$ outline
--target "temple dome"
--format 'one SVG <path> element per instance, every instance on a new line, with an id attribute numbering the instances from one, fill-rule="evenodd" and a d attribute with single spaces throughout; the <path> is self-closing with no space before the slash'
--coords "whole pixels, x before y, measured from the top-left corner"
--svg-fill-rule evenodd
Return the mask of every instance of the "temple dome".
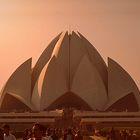
<path id="1" fill-rule="evenodd" d="M 32 69 L 31 62 L 31 58 L 19 66 L 6 83 L 4 87 L 1 92 L 0 101 L 0 105 L 1 111 L 4 111 L 5 103 L 6 101 L 10 99 L 9 106 L 5 110 L 11 111 L 14 110 L 18 111 L 25 108 L 25 110 L 38 111 L 49 110 L 68 107 L 72 107 L 78 109 L 86 110 L 111 111 L 111 110 L 120 111 L 126 110 L 131 111 L 136 111 L 140 110 L 140 93 L 138 88 L 134 81 L 126 71 L 118 64 L 110 58 L 108 60 L 108 67 L 99 53 L 95 48 L 81 33 L 72 31 L 72 33 L 65 32 L 61 33 L 56 37 L 53 40 L 46 48 Z M 134 106 L 129 107 L 127 103 L 130 99 Z M 17 109 L 16 104 L 20 104 Z M 122 108 L 119 106 L 123 104 Z"/>

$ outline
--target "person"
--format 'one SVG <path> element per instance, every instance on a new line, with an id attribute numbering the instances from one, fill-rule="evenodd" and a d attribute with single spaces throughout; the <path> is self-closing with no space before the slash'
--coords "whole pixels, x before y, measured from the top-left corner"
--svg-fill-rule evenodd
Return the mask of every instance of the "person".
<path id="1" fill-rule="evenodd" d="M 47 131 L 47 135 L 46 136 L 48 140 L 53 140 L 52 137 L 52 132 L 50 128 L 48 128 Z"/>
<path id="2" fill-rule="evenodd" d="M 25 129 L 24 133 L 23 134 L 23 140 L 27 140 L 32 137 L 32 131 L 29 129 Z"/>
<path id="3" fill-rule="evenodd" d="M 0 140 L 4 140 L 4 133 L 2 128 L 0 128 Z"/>
<path id="4" fill-rule="evenodd" d="M 57 132 L 55 128 L 52 132 L 52 137 L 51 135 L 52 140 L 58 140 L 59 138 L 57 133 L 55 132 Z"/>
<path id="5" fill-rule="evenodd" d="M 74 136 L 72 131 L 73 130 L 69 128 L 66 132 L 65 130 L 64 139 L 65 140 L 74 140 Z"/>
<path id="6" fill-rule="evenodd" d="M 3 126 L 4 136 L 4 140 L 16 140 L 16 137 L 12 134 L 10 132 L 10 126 L 6 124 L 6 125 Z"/>
<path id="7" fill-rule="evenodd" d="M 35 123 L 32 128 L 32 138 L 28 139 L 30 140 L 34 139 L 32 140 L 47 140 L 47 138 L 43 136 L 44 132 L 44 128 L 46 128 L 44 126 L 38 123 Z"/>
<path id="8" fill-rule="evenodd" d="M 113 140 L 115 139 L 115 131 L 113 127 L 112 126 L 110 133 L 110 139 Z"/>
<path id="9" fill-rule="evenodd" d="M 83 140 L 83 136 L 81 134 L 80 129 L 76 134 L 74 138 L 74 140 Z"/>

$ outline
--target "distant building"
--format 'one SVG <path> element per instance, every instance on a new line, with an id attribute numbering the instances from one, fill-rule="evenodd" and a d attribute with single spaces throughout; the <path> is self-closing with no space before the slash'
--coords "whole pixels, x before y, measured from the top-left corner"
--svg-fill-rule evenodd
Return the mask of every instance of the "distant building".
<path id="1" fill-rule="evenodd" d="M 58 35 L 47 47 L 42 54 L 33 68 L 32 67 L 32 59 L 30 58 L 17 68 L 15 72 L 11 76 L 6 83 L 4 87 L 1 92 L 0 101 L 0 112 L 22 112 L 27 111 L 36 112 L 67 108 L 74 108 L 78 110 L 93 111 L 110 111 L 119 112 L 123 111 L 132 112 L 136 112 L 140 110 L 140 94 L 139 90 L 134 81 L 126 71 L 118 64 L 110 58 L 108 58 L 108 67 L 98 52 L 94 47 L 84 36 L 79 33 L 71 32 L 70 34 L 67 32 Z"/>

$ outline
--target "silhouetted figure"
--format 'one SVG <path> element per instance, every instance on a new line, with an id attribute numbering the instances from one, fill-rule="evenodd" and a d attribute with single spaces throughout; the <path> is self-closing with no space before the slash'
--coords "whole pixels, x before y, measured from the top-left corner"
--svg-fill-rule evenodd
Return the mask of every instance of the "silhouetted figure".
<path id="1" fill-rule="evenodd" d="M 51 135 L 52 139 L 53 140 L 58 140 L 58 133 L 57 135 L 55 128 L 52 133 L 52 137 Z"/>
<path id="2" fill-rule="evenodd" d="M 81 134 L 80 129 L 75 135 L 74 140 L 83 140 L 83 136 Z"/>
<path id="3" fill-rule="evenodd" d="M 5 125 L 3 126 L 4 132 L 4 140 L 16 140 L 16 137 L 12 134 L 10 132 L 10 126 L 9 125 Z"/>
<path id="4" fill-rule="evenodd" d="M 0 128 L 0 140 L 4 140 L 4 133 L 2 128 Z"/>
<path id="5" fill-rule="evenodd" d="M 44 132 L 44 128 L 46 128 L 44 126 L 38 123 L 34 124 L 34 125 L 32 129 L 32 138 L 28 139 L 31 140 L 33 139 L 34 140 L 47 140 L 47 138 L 43 136 Z"/>
<path id="6" fill-rule="evenodd" d="M 115 131 L 113 127 L 112 128 L 110 132 L 110 140 L 115 140 Z"/>
<path id="7" fill-rule="evenodd" d="M 23 134 L 23 140 L 27 140 L 31 138 L 32 138 L 32 131 L 30 129 L 26 129 Z"/>
<path id="8" fill-rule="evenodd" d="M 66 133 L 64 135 L 64 140 L 74 140 L 74 134 L 72 133 L 72 129 L 68 129 Z"/>

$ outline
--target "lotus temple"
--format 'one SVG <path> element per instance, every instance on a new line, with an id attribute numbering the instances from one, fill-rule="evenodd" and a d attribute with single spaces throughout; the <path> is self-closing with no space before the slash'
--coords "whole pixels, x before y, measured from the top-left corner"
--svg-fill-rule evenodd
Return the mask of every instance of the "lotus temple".
<path id="1" fill-rule="evenodd" d="M 115 60 L 108 58 L 107 65 L 104 61 L 102 57 L 96 49 L 81 33 L 72 31 L 72 33 L 65 32 L 60 34 L 54 38 L 41 55 L 38 60 L 34 66 L 32 66 L 32 58 L 30 58 L 26 61 L 21 64 L 9 78 L 1 91 L 0 96 L 0 122 L 11 122 L 11 120 L 14 122 L 20 121 L 25 122 L 32 122 L 28 117 L 32 117 L 32 121 L 48 122 L 55 122 L 65 114 L 64 112 L 73 112 L 72 117 L 78 120 L 80 117 L 80 122 L 86 123 L 109 122 L 135 122 L 136 124 L 140 123 L 140 92 L 136 84 L 127 71 L 122 68 Z"/>

